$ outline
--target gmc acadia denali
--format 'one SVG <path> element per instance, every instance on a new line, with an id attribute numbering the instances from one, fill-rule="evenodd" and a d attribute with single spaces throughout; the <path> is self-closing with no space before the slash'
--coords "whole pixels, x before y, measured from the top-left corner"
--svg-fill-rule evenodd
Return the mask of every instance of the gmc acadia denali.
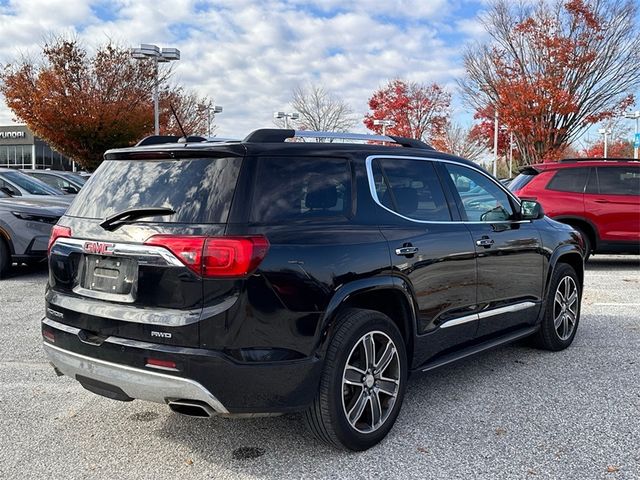
<path id="1" fill-rule="evenodd" d="M 49 247 L 49 279 L 46 291 L 46 316 L 42 321 L 43 346 L 57 372 L 75 379 L 87 390 L 120 401 L 139 399 L 167 404 L 179 414 L 245 416 L 304 411 L 310 430 L 320 439 L 339 448 L 363 451 L 385 438 L 399 414 L 409 373 L 426 371 L 489 348 L 527 337 L 543 349 L 562 350 L 572 343 L 579 322 L 583 277 L 582 242 L 575 229 L 546 218 L 537 202 L 519 200 L 475 163 L 439 152 L 421 142 L 400 137 L 263 129 L 238 142 L 194 142 L 159 144 L 112 150 L 53 230 Z"/>

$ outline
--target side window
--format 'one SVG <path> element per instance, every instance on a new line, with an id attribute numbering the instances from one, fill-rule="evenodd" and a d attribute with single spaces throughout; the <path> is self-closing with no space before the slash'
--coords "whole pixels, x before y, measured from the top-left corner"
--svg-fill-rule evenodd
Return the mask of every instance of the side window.
<path id="1" fill-rule="evenodd" d="M 411 219 L 423 221 L 451 221 L 451 215 L 441 185 L 434 167 L 431 161 L 396 159 L 388 159 L 379 159 L 373 162 L 372 168 L 378 200 L 389 209 Z"/>
<path id="2" fill-rule="evenodd" d="M 445 164 L 455 187 L 460 197 L 461 202 L 468 221 L 478 222 L 483 221 L 502 221 L 511 219 L 513 215 L 513 210 L 507 194 L 496 184 L 486 176 L 470 168 L 452 164 Z"/>
<path id="3" fill-rule="evenodd" d="M 555 174 L 548 184 L 546 188 L 550 190 L 569 192 L 583 193 L 589 170 L 588 168 L 565 168 L 557 170 Z"/>
<path id="4" fill-rule="evenodd" d="M 626 167 L 598 167 L 597 171 L 599 187 L 599 194 L 631 195 L 636 196 L 640 195 L 640 167 L 628 166 Z"/>
<path id="5" fill-rule="evenodd" d="M 277 222 L 296 219 L 348 217 L 351 212 L 351 171 L 347 160 L 338 158 L 298 157 L 259 157 L 258 162 L 251 218 L 252 222 Z"/>

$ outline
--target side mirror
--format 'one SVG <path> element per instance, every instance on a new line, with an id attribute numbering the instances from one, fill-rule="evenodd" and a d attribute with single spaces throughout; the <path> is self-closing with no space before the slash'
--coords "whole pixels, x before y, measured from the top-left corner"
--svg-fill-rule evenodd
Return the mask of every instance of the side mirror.
<path id="1" fill-rule="evenodd" d="M 67 194 L 77 194 L 79 191 L 79 189 L 73 186 L 66 186 L 61 188 L 61 190 L 65 192 Z"/>
<path id="2" fill-rule="evenodd" d="M 533 220 L 540 219 L 544 217 L 544 211 L 542 206 L 537 202 L 533 200 L 521 200 L 521 208 L 520 215 L 522 220 Z"/>

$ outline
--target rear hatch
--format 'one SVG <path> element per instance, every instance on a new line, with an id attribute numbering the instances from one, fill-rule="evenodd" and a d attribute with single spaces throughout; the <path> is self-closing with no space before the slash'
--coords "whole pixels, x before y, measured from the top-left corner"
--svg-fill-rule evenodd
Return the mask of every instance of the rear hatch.
<path id="1" fill-rule="evenodd" d="M 207 238 L 224 235 L 231 204 L 243 157 L 229 154 L 216 156 L 209 151 L 209 157 L 176 159 L 167 154 L 151 159 L 117 159 L 105 161 L 85 185 L 65 215 L 54 229 L 49 259 L 50 275 L 47 293 L 47 316 L 53 320 L 82 329 L 85 340 L 98 342 L 110 336 L 183 346 L 199 346 L 199 324 L 203 308 L 202 251 Z M 221 279 L 219 290 L 222 302 L 226 291 L 233 287 L 233 281 Z"/>

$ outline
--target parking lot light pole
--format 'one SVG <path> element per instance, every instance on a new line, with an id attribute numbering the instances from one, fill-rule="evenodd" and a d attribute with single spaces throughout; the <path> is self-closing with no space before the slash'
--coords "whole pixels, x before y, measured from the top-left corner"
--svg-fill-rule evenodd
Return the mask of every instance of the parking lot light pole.
<path id="1" fill-rule="evenodd" d="M 604 138 L 604 156 L 605 160 L 608 156 L 608 136 L 612 134 L 612 130 L 610 129 L 601 128 L 600 130 L 599 128 L 599 132 Z"/>
<path id="2" fill-rule="evenodd" d="M 214 105 L 208 105 L 210 106 L 203 107 L 202 110 L 206 110 L 207 112 L 207 135 L 210 139 L 211 135 L 211 121 L 212 123 L 211 115 L 214 114 L 214 115 L 223 112 L 223 108 L 222 106 Z"/>
<path id="3" fill-rule="evenodd" d="M 634 147 L 634 160 L 639 158 L 638 136 L 640 133 L 639 125 L 640 117 L 640 111 L 633 112 L 624 114 L 624 117 L 630 119 L 635 119 L 635 126 Z"/>
<path id="4" fill-rule="evenodd" d="M 155 135 L 159 135 L 159 63 L 167 63 L 172 61 L 176 61 L 180 59 L 180 50 L 176 48 L 164 48 L 160 49 L 157 45 L 149 44 L 141 44 L 139 48 L 132 48 L 130 51 L 133 58 L 139 60 L 152 59 L 154 63 L 155 74 L 153 95 L 154 107 L 154 129 Z"/>
<path id="5" fill-rule="evenodd" d="M 285 112 L 279 111 L 273 113 L 273 117 L 276 119 L 280 119 L 284 118 L 285 122 L 285 128 L 289 130 L 289 119 L 295 120 L 299 119 L 299 114 L 295 112 Z"/>

